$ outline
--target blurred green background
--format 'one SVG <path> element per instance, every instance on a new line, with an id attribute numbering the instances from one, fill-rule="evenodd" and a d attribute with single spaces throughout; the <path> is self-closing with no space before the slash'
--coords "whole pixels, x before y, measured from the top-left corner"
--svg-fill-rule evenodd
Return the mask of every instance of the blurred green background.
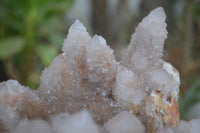
<path id="1" fill-rule="evenodd" d="M 4 81 L 10 79 L 17 79 L 21 84 L 26 85 L 34 89 L 38 87 L 42 70 L 49 65 L 54 58 L 61 50 L 63 41 L 67 34 L 67 30 L 74 20 L 78 19 L 85 24 L 89 32 L 93 35 L 96 33 L 103 36 L 107 41 L 110 47 L 114 49 L 117 60 L 121 60 L 120 59 L 127 47 L 130 40 L 130 36 L 134 31 L 135 28 L 142 19 L 145 16 L 153 9 L 159 6 L 164 7 L 167 17 L 168 38 L 165 42 L 165 46 L 164 59 L 172 63 L 180 72 L 181 77 L 180 108 L 181 118 L 185 119 L 200 118 L 200 0 L 0 0 L 0 81 Z"/>

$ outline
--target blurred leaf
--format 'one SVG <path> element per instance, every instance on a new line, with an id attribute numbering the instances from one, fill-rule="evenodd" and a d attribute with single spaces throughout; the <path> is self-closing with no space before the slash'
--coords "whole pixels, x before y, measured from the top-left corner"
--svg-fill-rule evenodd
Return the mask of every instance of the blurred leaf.
<path id="1" fill-rule="evenodd" d="M 52 46 L 46 45 L 41 45 L 43 44 L 39 45 L 38 45 L 36 49 L 37 51 L 36 52 L 42 62 L 45 66 L 49 66 L 52 60 L 56 57 L 58 53 L 56 48 Z"/>
<path id="2" fill-rule="evenodd" d="M 38 30 L 38 35 L 44 37 L 44 36 L 48 36 L 48 35 L 53 33 L 62 31 L 63 27 L 64 27 L 64 23 L 61 22 L 59 17 L 57 16 L 50 18 L 46 20 L 44 20 L 44 21 L 40 26 Z"/>
<path id="3" fill-rule="evenodd" d="M 25 42 L 24 38 L 20 37 L 10 37 L 6 39 L 0 41 L 0 59 L 6 59 L 16 54 L 21 51 L 24 47 L 25 46 Z"/>
<path id="4" fill-rule="evenodd" d="M 40 77 L 41 73 L 31 72 L 33 73 L 30 73 L 26 80 L 27 80 L 27 85 L 32 89 L 37 89 L 39 86 L 40 81 Z"/>
<path id="5" fill-rule="evenodd" d="M 22 0 L 1 0 L 0 3 L 0 24 L 4 25 L 3 26 L 13 30 L 20 31 L 22 30 L 23 22 L 23 16 L 25 16 L 26 12 L 23 8 L 23 4 L 19 2 Z"/>
<path id="6" fill-rule="evenodd" d="M 13 16 L 5 15 L 7 16 L 1 16 L 0 14 L 0 24 L 3 25 L 5 26 L 3 27 L 8 27 L 14 31 L 20 31 L 21 32 L 23 28 L 22 27 L 22 22 L 21 22 L 18 20 L 16 20 L 18 19 Z"/>
<path id="7" fill-rule="evenodd" d="M 13 55 L 18 52 L 19 52 L 11 61 L 15 63 L 14 66 L 18 71 L 22 73 L 23 77 L 23 82 L 34 88 L 38 81 L 29 77 L 31 73 L 38 68 L 39 64 L 34 64 L 38 56 L 40 60 L 45 66 L 48 66 L 53 59 L 57 54 L 57 48 L 62 44 L 63 36 L 63 28 L 65 25 L 65 21 L 63 21 L 63 16 L 68 9 L 69 9 L 73 2 L 73 0 L 0 0 L 0 39 L 4 39 L 6 37 L 19 36 L 23 36 L 23 43 L 17 44 L 21 41 L 10 38 L 10 39 L 0 41 L 0 59 L 5 59 Z M 34 57 L 34 51 L 38 55 Z M 29 72 L 24 73 L 25 69 Z M 45 43 L 44 45 L 40 45 L 41 43 Z M 24 44 L 27 45 L 23 48 Z M 50 45 L 45 45 L 48 43 Z M 5 63 L 6 60 L 2 62 Z M 22 48 L 24 49 L 21 51 Z"/>
<path id="8" fill-rule="evenodd" d="M 39 13 L 40 13 L 38 17 L 41 21 L 42 20 L 54 14 L 62 13 L 66 11 L 71 5 L 73 1 L 74 0 L 52 0 L 48 2 L 41 8 L 40 9 Z"/>
<path id="9" fill-rule="evenodd" d="M 65 36 L 63 34 L 59 33 L 55 34 L 50 34 L 48 37 L 48 38 L 51 43 L 52 44 L 60 49 L 62 46 L 63 42 L 63 38 L 65 38 Z"/>

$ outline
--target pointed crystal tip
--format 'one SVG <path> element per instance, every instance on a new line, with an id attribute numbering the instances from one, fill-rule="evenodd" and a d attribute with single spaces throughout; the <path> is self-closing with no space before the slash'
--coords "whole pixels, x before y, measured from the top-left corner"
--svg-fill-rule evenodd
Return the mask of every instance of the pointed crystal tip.
<path id="1" fill-rule="evenodd" d="M 94 41 L 98 43 L 99 44 L 106 44 L 106 40 L 101 36 L 95 34 L 93 38 L 91 39 Z"/>
<path id="2" fill-rule="evenodd" d="M 148 16 L 152 18 L 152 19 L 157 21 L 164 22 L 166 19 L 166 15 L 163 8 L 161 7 L 159 7 L 150 12 L 150 14 Z"/>
<path id="3" fill-rule="evenodd" d="M 69 30 L 69 31 L 76 30 L 82 31 L 86 31 L 86 27 L 77 19 L 75 21 L 71 26 Z"/>

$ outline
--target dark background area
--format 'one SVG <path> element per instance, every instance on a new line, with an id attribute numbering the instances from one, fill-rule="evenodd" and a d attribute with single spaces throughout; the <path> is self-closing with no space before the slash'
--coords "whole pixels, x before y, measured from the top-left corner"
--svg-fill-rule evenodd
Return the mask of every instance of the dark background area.
<path id="1" fill-rule="evenodd" d="M 200 103 L 199 105 L 200 99 L 200 0 L 1 0 L 0 3 L 0 81 L 4 81 L 10 79 L 17 79 L 21 84 L 29 86 L 34 89 L 38 87 L 42 70 L 49 65 L 54 58 L 60 51 L 63 41 L 67 34 L 69 26 L 73 23 L 75 19 L 79 19 L 87 28 L 91 35 L 97 34 L 102 36 L 107 40 L 107 44 L 114 49 L 117 60 L 120 60 L 130 41 L 130 36 L 140 21 L 152 10 L 160 6 L 164 7 L 167 17 L 168 38 L 165 42 L 165 46 L 164 59 L 168 61 L 179 70 L 181 77 L 180 110 L 182 118 L 189 119 L 193 116 L 190 115 L 191 111 L 197 111 L 197 117 L 200 117 Z"/>

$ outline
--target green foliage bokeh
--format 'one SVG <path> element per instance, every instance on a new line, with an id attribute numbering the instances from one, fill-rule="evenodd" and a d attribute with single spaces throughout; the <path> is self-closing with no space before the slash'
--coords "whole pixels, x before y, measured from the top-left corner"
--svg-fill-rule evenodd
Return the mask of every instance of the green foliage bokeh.
<path id="1" fill-rule="evenodd" d="M 62 32 L 65 26 L 63 19 L 63 15 L 70 7 L 73 1 L 74 0 L 1 0 L 0 3 L 0 55 L 0 59 L 5 65 L 5 69 L 6 73 L 11 76 L 8 78 L 16 78 L 25 84 L 30 86 L 36 89 L 38 82 L 30 78 L 35 77 L 32 75 L 40 75 L 36 73 L 38 66 L 35 66 L 35 62 L 40 61 L 44 66 L 48 66 L 52 60 L 57 54 L 61 46 L 62 42 L 59 40 L 63 40 L 64 36 Z M 20 77 L 17 73 L 23 74 Z M 26 70 L 26 72 L 23 71 Z"/>

